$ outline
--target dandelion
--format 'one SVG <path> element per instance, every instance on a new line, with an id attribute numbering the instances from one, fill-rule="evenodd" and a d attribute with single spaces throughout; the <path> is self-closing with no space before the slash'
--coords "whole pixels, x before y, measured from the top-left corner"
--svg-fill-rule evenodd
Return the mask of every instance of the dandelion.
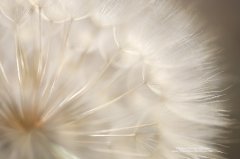
<path id="1" fill-rule="evenodd" d="M 228 123 L 221 97 L 225 89 L 221 88 L 221 78 L 216 63 L 216 56 L 217 48 L 212 45 L 208 34 L 200 32 L 199 25 L 191 15 L 170 1 L 158 0 L 154 1 L 139 0 L 6 0 L 1 0 L 0 5 L 0 131 L 0 158 L 17 159 L 41 159 L 120 158 L 132 159 L 137 158 L 149 159 L 210 158 L 221 158 L 221 146 L 219 142 L 223 136 Z"/>

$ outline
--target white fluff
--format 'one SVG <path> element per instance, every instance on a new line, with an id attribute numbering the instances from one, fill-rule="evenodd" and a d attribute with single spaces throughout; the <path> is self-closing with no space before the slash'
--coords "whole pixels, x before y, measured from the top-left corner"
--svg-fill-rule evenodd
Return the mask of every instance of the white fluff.
<path id="1" fill-rule="evenodd" d="M 225 133 L 225 129 L 228 125 L 224 105 L 221 98 L 224 90 L 221 86 L 221 78 L 216 63 L 218 50 L 211 42 L 211 35 L 201 30 L 201 25 L 199 20 L 170 1 L 159 0 L 26 0 L 0 0 L 0 103 L 0 158 L 17 159 L 96 159 L 100 158 L 133 159 L 137 158 L 152 159 L 197 159 L 201 158 L 218 159 L 222 158 L 221 147 L 221 140 Z"/>

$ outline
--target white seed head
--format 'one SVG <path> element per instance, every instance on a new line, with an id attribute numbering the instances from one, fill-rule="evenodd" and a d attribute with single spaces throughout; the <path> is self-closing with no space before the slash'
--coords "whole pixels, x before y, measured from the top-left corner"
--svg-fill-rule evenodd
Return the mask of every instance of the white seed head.
<path id="1" fill-rule="evenodd" d="M 100 158 L 133 159 L 179 159 L 184 158 L 195 159 L 200 158 L 221 159 L 221 140 L 225 133 L 225 129 L 228 125 L 225 108 L 221 98 L 224 90 L 221 86 L 221 79 L 216 62 L 218 48 L 211 45 L 210 34 L 199 31 L 200 26 L 191 15 L 170 1 L 160 0 L 152 1 L 142 0 L 9 0 L 1 0 L 0 5 L 0 147 L 0 158 L 17 159 L 79 159 L 83 158 L 96 159 Z"/>

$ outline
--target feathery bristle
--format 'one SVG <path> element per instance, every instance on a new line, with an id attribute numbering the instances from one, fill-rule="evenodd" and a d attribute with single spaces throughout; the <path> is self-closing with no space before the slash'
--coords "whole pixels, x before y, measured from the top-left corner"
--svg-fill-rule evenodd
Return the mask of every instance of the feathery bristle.
<path id="1" fill-rule="evenodd" d="M 57 0 L 1 0 L 0 5 L 1 14 L 0 21 L 0 158 L 17 159 L 48 159 L 113 158 L 176 159 L 185 158 L 194 159 L 199 158 L 220 159 L 222 146 L 219 140 L 223 137 L 229 123 L 222 97 L 226 88 L 221 88 L 221 76 L 216 64 L 216 57 L 218 50 L 215 46 L 211 45 L 210 34 L 199 32 L 201 27 L 189 13 L 169 1 L 161 0 L 150 1 L 144 0 Z"/>

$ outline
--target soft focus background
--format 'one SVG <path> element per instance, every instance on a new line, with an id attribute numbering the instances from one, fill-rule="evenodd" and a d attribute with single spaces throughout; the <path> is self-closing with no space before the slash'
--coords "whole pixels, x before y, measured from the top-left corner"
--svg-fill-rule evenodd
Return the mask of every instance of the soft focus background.
<path id="1" fill-rule="evenodd" d="M 189 0 L 183 0 L 183 7 L 188 7 L 193 5 L 195 10 L 201 17 L 207 21 L 207 26 L 211 29 L 216 31 L 219 35 L 218 45 L 221 46 L 222 51 L 224 59 L 223 65 L 227 66 L 225 73 L 232 79 L 230 83 L 234 86 L 227 92 L 230 92 L 228 97 L 230 100 L 229 106 L 232 110 L 231 114 L 231 118 L 236 121 L 236 125 L 233 127 L 232 134 L 231 144 L 229 146 L 227 155 L 229 159 L 240 159 L 240 0 L 205 0 L 207 1 L 201 0 L 197 1 Z"/>

